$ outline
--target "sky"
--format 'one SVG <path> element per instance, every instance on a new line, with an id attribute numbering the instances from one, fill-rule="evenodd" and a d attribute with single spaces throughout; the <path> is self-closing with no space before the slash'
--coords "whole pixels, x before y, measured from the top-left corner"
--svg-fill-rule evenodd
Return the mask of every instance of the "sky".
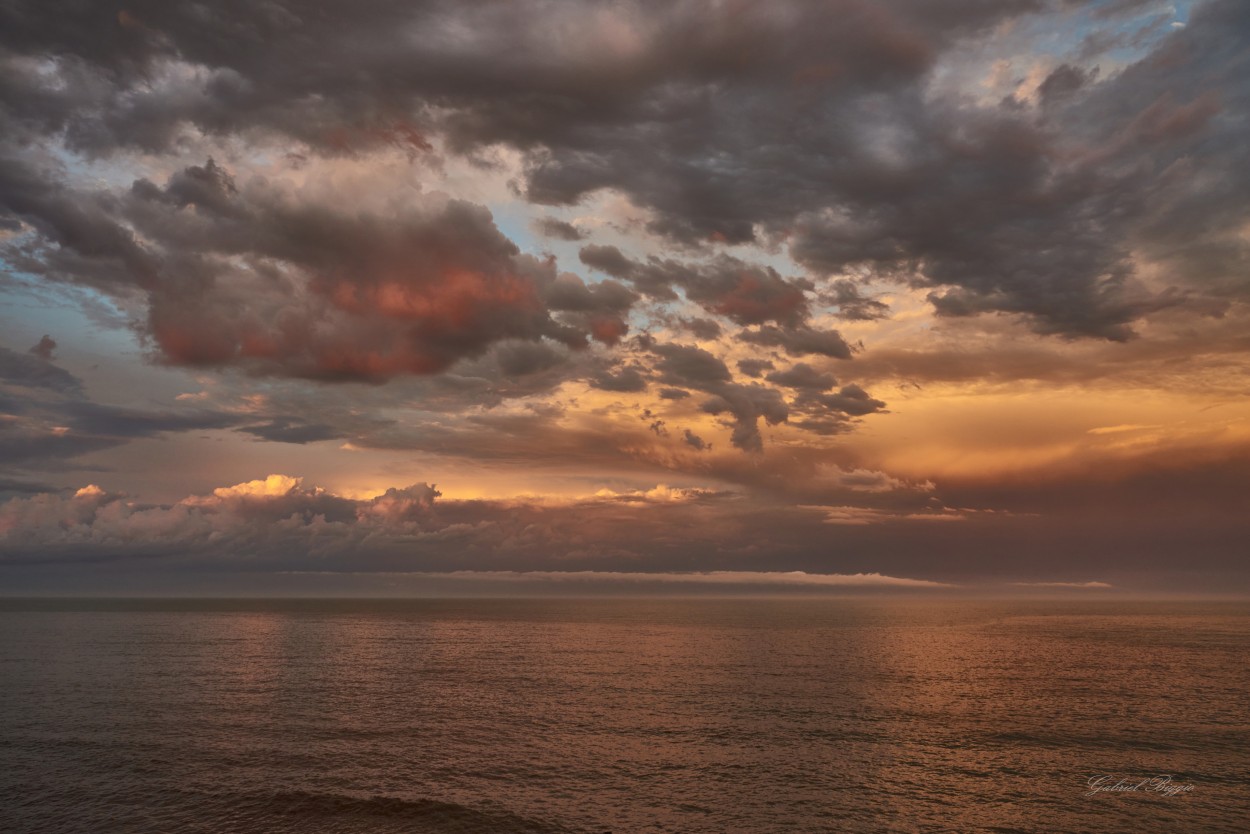
<path id="1" fill-rule="evenodd" d="M 826 0 L 822 2 L 399 2 L 395 0 L 15 0 L 0 10 L 0 593 L 344 594 L 763 593 L 1247 594 L 1250 581 L 1250 5 L 1238 0 Z"/>

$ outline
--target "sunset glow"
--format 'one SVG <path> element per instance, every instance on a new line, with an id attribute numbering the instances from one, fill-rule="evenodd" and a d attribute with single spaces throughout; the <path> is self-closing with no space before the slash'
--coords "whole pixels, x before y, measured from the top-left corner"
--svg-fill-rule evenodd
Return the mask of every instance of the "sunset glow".
<path id="1" fill-rule="evenodd" d="M 487 3 L 479 5 L 314 2 L 308 8 L 176 3 L 91 4 L 72 24 L 52 9 L 0 10 L 6 84 L 0 108 L 0 578 L 11 592 L 330 594 L 378 591 L 389 576 L 426 577 L 444 593 L 479 579 L 552 590 L 626 591 L 640 583 L 769 591 L 880 585 L 973 593 L 1246 593 L 1250 529 L 1250 283 L 1247 10 L 1243 2 L 759 3 Z"/>

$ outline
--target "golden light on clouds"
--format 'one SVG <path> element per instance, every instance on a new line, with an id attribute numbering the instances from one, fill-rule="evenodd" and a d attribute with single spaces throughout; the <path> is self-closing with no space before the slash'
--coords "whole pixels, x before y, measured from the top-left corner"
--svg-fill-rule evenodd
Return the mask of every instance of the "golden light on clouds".
<path id="1" fill-rule="evenodd" d="M 519 3 L 485 6 L 383 4 L 363 14 L 289 12 L 300 25 L 279 29 L 259 10 L 235 9 L 229 26 L 176 2 L 106 17 L 94 46 L 37 8 L 9 47 L 10 91 L 0 109 L 0 256 L 6 267 L 0 323 L 0 512 L 6 513 L 0 554 L 78 564 L 146 559 L 176 546 L 190 574 L 242 553 L 273 577 L 320 560 L 365 571 L 765 572 L 893 576 L 935 582 L 1114 584 L 1140 566 L 1144 586 L 1222 588 L 1239 577 L 1250 449 L 1249 196 L 1235 185 L 1250 178 L 1238 4 L 1213 0 L 1191 8 L 960 3 L 939 14 L 919 3 L 839 17 L 808 3 L 586 7 Z M 325 66 L 354 68 L 328 84 Z"/>

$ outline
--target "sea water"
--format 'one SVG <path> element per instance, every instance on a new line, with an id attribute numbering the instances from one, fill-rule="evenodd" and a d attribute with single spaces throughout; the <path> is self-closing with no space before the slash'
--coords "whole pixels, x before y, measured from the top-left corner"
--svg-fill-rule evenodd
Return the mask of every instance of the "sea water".
<path id="1" fill-rule="evenodd" d="M 617 832 L 1246 832 L 1250 826 L 1250 606 L 1235 603 L 971 602 L 904 600 L 592 600 L 164 601 L 0 600 L 0 832 Z"/>

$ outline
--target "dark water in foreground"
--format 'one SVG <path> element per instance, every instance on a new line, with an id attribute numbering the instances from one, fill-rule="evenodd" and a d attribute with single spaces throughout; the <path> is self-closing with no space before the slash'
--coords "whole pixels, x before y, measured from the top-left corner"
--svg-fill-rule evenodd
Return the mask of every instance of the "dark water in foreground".
<path id="1" fill-rule="evenodd" d="M 1051 603 L 956 603 L 849 601 L 652 601 L 24 602 L 0 600 L 0 832 L 617 832 L 1245 832 L 1250 826 L 1250 606 L 1233 604 Z M 1109 776 L 1132 784 L 1167 773 L 1177 793 L 1140 789 L 1087 795 L 1090 777 Z"/>

